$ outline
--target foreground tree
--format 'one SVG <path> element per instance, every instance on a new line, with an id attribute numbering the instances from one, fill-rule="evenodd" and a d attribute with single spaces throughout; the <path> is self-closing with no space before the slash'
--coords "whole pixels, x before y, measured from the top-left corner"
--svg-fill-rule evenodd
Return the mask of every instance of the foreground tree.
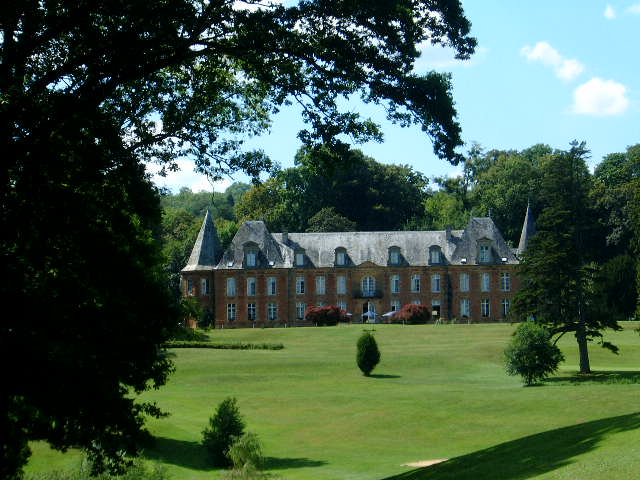
<path id="1" fill-rule="evenodd" d="M 203 432 L 203 437 L 202 444 L 208 452 L 212 460 L 214 466 L 222 467 L 231 466 L 232 462 L 228 455 L 229 449 L 237 438 L 241 437 L 244 432 L 245 424 L 240 415 L 237 405 L 237 400 L 233 397 L 228 397 L 219 404 L 214 415 L 209 419 L 209 423 Z"/>
<path id="2" fill-rule="evenodd" d="M 602 314 L 597 295 L 593 295 L 595 274 L 592 261 L 602 244 L 594 234 L 597 230 L 595 223 L 596 216 L 589 206 L 588 193 L 591 186 L 591 178 L 585 162 L 587 151 L 582 144 L 573 142 L 570 151 L 557 153 L 547 158 L 540 184 L 539 199 L 545 203 L 536 225 L 537 231 L 523 256 L 520 268 L 523 286 L 514 300 L 514 312 L 522 321 L 533 317 L 537 323 L 547 326 L 551 334 L 561 336 L 572 331 L 575 335 L 579 350 L 581 373 L 590 373 L 588 342 L 596 338 L 600 339 L 603 347 L 616 350 L 610 343 L 602 341 L 602 329 L 619 329 L 615 316 Z"/>
<path id="3" fill-rule="evenodd" d="M 365 376 L 369 376 L 371 372 L 380 361 L 381 355 L 374 337 L 370 332 L 364 332 L 358 340 L 357 345 L 356 361 L 359 368 Z"/>
<path id="4" fill-rule="evenodd" d="M 299 136 L 310 147 L 345 152 L 344 134 L 358 141 L 382 138 L 379 127 L 351 112 L 340 110 L 336 99 L 356 94 L 369 102 L 385 104 L 390 119 L 403 124 L 417 123 L 433 139 L 436 154 L 456 164 L 461 140 L 447 75 L 432 72 L 422 76 L 411 73 L 421 41 L 451 46 L 460 58 L 468 58 L 475 45 L 459 1 L 332 2 L 319 0 L 261 8 L 258 1 L 130 0 L 79 2 L 58 0 L 43 2 L 4 2 L 0 19 L 0 134 L 3 156 L 0 172 L 0 253 L 6 266 L 1 301 L 22 307 L 0 325 L 0 360 L 4 387 L 0 396 L 0 476 L 16 476 L 28 457 L 27 440 L 42 438 L 61 451 L 74 445 L 89 450 L 97 470 L 107 467 L 117 472 L 141 440 L 144 414 L 160 414 L 153 406 L 135 402 L 133 393 L 163 384 L 172 367 L 161 347 L 180 315 L 164 281 L 157 242 L 160 222 L 157 193 L 146 177 L 143 161 L 158 161 L 167 169 L 175 168 L 177 160 L 188 155 L 213 178 L 240 170 L 255 178 L 273 165 L 262 153 L 244 150 L 243 138 L 267 129 L 270 114 L 289 101 L 300 105 L 308 127 Z"/>
<path id="5" fill-rule="evenodd" d="M 559 364 L 564 358 L 558 347 L 551 340 L 551 334 L 544 327 L 533 322 L 524 322 L 518 326 L 509 345 L 504 351 L 506 370 L 509 375 L 520 375 L 528 387 L 546 378 L 557 370 Z"/>

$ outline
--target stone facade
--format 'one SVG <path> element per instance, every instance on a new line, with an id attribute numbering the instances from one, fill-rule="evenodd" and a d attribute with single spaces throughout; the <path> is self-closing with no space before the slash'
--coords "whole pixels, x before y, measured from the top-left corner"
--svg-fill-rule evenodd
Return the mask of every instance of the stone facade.
<path id="1" fill-rule="evenodd" d="M 207 213 L 188 264 L 182 271 L 183 295 L 198 298 L 203 307 L 214 313 L 216 327 L 287 326 L 305 325 L 304 310 L 312 305 L 338 305 L 350 313 L 353 321 L 391 322 L 392 315 L 382 316 L 410 302 L 430 305 L 435 317 L 450 321 L 455 318 L 459 322 L 491 322 L 508 320 L 513 297 L 520 287 L 516 271 L 520 250 L 508 247 L 491 218 L 472 218 L 467 228 L 459 231 L 389 232 L 289 233 L 270 233 L 262 221 L 245 222 L 240 228 L 228 249 L 222 253 L 211 216 Z M 533 232 L 532 219 L 528 210 L 522 236 L 528 236 Z M 520 242 L 520 248 L 529 240 L 523 237 Z"/>

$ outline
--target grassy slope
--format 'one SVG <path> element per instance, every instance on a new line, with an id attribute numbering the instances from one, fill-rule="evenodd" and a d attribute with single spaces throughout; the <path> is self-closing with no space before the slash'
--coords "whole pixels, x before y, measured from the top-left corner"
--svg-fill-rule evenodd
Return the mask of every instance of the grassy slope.
<path id="1" fill-rule="evenodd" d="M 631 328 L 607 338 L 622 347 L 619 357 L 591 346 L 592 369 L 618 372 L 622 382 L 612 383 L 608 374 L 576 385 L 570 379 L 577 369 L 577 349 L 571 337 L 560 341 L 567 360 L 557 378 L 541 387 L 523 388 L 518 378 L 505 376 L 502 364 L 502 351 L 513 328 L 508 325 L 374 326 L 383 359 L 371 378 L 364 378 L 355 367 L 355 342 L 362 330 L 362 325 L 317 328 L 224 330 L 212 334 L 215 341 L 283 342 L 285 351 L 233 351 L 198 349 L 175 350 L 177 371 L 165 388 L 144 395 L 144 400 L 155 400 L 171 417 L 148 423 L 158 441 L 147 457 L 164 462 L 175 479 L 203 479 L 212 477 L 199 443 L 202 430 L 216 405 L 227 395 L 236 396 L 249 428 L 261 437 L 271 471 L 285 479 L 376 479 L 396 475 L 404 479 L 559 479 L 640 478 L 640 382 L 632 379 L 640 375 L 640 338 Z M 77 454 L 53 455 L 42 444 L 35 444 L 31 471 L 77 462 Z M 450 461 L 424 470 L 400 466 L 404 462 L 450 457 Z"/>

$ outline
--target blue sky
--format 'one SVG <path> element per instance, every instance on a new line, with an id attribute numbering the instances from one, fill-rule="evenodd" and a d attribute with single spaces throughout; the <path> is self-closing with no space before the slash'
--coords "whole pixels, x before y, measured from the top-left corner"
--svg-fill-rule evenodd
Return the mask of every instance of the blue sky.
<path id="1" fill-rule="evenodd" d="M 608 153 L 625 151 L 626 147 L 640 142 L 640 0 L 603 2 L 596 0 L 462 0 L 467 17 L 472 23 L 472 33 L 478 40 L 478 49 L 470 61 L 455 61 L 451 52 L 439 47 L 426 47 L 416 66 L 417 73 L 434 69 L 452 73 L 453 92 L 466 151 L 472 142 L 478 142 L 486 149 L 522 149 L 541 142 L 564 150 L 573 139 L 586 141 L 592 155 L 589 163 L 593 167 Z M 407 164 L 428 176 L 456 175 L 459 169 L 434 156 L 430 139 L 417 127 L 403 129 L 384 121 L 384 111 L 355 101 L 348 107 L 371 117 L 383 125 L 385 143 L 371 143 L 355 146 L 382 163 Z M 294 155 L 300 145 L 296 135 L 301 126 L 299 111 L 292 107 L 281 111 L 274 119 L 270 133 L 251 140 L 250 145 L 263 151 L 284 167 L 292 166 Z M 195 190 L 211 190 L 212 186 L 203 176 L 194 173 L 189 162 L 184 161 L 180 172 L 157 182 L 176 191 L 184 185 Z M 214 185 L 216 190 L 224 190 L 230 179 Z M 246 177 L 238 176 L 234 180 L 246 181 Z"/>

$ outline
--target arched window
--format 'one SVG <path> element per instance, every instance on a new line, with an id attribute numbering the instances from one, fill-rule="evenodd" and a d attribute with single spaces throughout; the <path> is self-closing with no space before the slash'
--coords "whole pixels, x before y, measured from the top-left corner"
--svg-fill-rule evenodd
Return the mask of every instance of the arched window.
<path id="1" fill-rule="evenodd" d="M 491 244 L 490 240 L 486 239 L 482 239 L 478 241 L 478 263 L 491 263 L 492 261 Z"/>
<path id="2" fill-rule="evenodd" d="M 258 256 L 259 252 L 258 245 L 252 242 L 248 242 L 243 246 L 244 252 L 244 264 L 245 268 L 256 268 L 258 265 Z"/>
<path id="3" fill-rule="evenodd" d="M 395 246 L 393 246 L 389 248 L 389 265 L 399 265 L 401 262 L 400 248 Z"/>
<path id="4" fill-rule="evenodd" d="M 429 264 L 440 264 L 444 261 L 443 260 L 442 252 L 440 247 L 436 245 L 429 247 Z"/>
<path id="5" fill-rule="evenodd" d="M 338 247 L 335 251 L 335 265 L 338 266 L 343 266 L 347 265 L 347 255 L 346 251 L 347 250 L 342 247 Z"/>

